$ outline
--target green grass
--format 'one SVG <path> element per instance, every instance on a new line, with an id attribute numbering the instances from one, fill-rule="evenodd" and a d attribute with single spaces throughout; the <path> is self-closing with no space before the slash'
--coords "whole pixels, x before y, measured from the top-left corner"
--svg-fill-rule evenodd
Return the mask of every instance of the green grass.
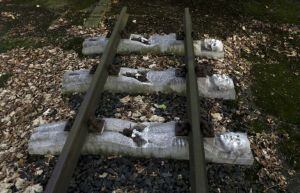
<path id="1" fill-rule="evenodd" d="M 272 50 L 268 50 L 265 57 L 273 57 L 278 61 L 274 63 L 268 63 L 264 60 L 256 57 L 252 57 L 252 61 L 254 64 L 252 68 L 252 73 L 254 80 L 252 87 L 252 91 L 255 97 L 255 103 L 260 107 L 267 113 L 273 115 L 277 117 L 283 121 L 295 124 L 300 124 L 300 67 L 299 63 L 295 60 L 291 60 L 286 57 L 280 55 Z"/>
<path id="2" fill-rule="evenodd" d="M 284 23 L 292 23 L 299 24 L 300 22 L 300 5 L 299 1 L 293 0 L 256 0 L 252 1 L 248 0 L 249 1 L 242 1 L 243 9 L 244 7 L 244 12 L 253 16 L 258 19 L 265 19 L 269 20 L 273 22 Z"/>
<path id="3" fill-rule="evenodd" d="M 36 39 L 32 38 L 10 38 L 8 39 L 0 39 L 0 53 L 2 53 L 10 50 L 16 48 L 20 47 L 27 48 L 37 48 L 42 46 L 44 44 Z"/>
<path id="4" fill-rule="evenodd" d="M 7 81 L 12 75 L 11 73 L 0 73 L 0 88 L 4 87 Z"/>
<path id="5" fill-rule="evenodd" d="M 253 64 L 251 73 L 253 77 L 253 81 L 251 89 L 255 99 L 255 103 L 265 114 L 274 116 L 279 119 L 280 123 L 276 130 L 279 135 L 289 134 L 289 138 L 282 137 L 278 144 L 279 149 L 283 156 L 292 167 L 299 170 L 300 168 L 300 133 L 299 129 L 300 123 L 300 68 L 299 59 L 295 57 L 293 58 L 289 58 L 282 54 L 267 48 L 259 48 L 259 50 L 264 50 L 263 53 L 266 57 L 263 59 L 255 55 L 249 55 L 245 57 Z M 260 121 L 255 121 L 250 124 L 249 129 L 255 132 L 260 132 L 268 130 L 268 128 L 266 124 Z M 288 43 L 292 44 L 299 44 L 295 41 Z"/>
<path id="6" fill-rule="evenodd" d="M 75 37 L 67 41 L 62 45 L 62 49 L 67 50 L 75 50 L 73 51 L 77 52 L 80 57 L 83 57 L 81 50 L 82 52 L 82 43 L 84 40 L 83 38 L 79 37 Z"/>
<path id="7" fill-rule="evenodd" d="M 261 120 L 257 120 L 259 119 L 255 120 L 254 120 L 249 123 L 248 130 L 251 132 L 258 133 L 265 132 L 271 129 L 270 128 L 267 124 L 268 123 L 266 123 Z"/>
<path id="8" fill-rule="evenodd" d="M 255 105 L 259 108 L 266 114 L 272 115 L 279 119 L 280 123 L 276 130 L 277 134 L 282 136 L 278 143 L 278 149 L 289 165 L 295 169 L 300 171 L 300 126 L 300 67 L 299 58 L 289 58 L 283 54 L 271 49 L 273 47 L 279 46 L 284 42 L 288 43 L 290 47 L 297 49 L 300 45 L 300 42 L 298 38 L 290 39 L 286 38 L 286 33 L 279 30 L 274 30 L 271 32 L 274 37 L 273 42 L 267 46 L 261 46 L 258 53 L 266 55 L 263 59 L 253 54 L 244 56 L 253 64 L 251 73 L 253 77 L 253 83 L 251 87 L 252 92 L 255 98 Z M 299 14 L 300 12 L 299 3 L 291 0 L 277 0 L 275 1 L 251 1 L 244 2 L 244 8 L 246 13 L 260 20 L 267 20 L 274 23 L 288 23 L 299 24 L 300 19 Z M 266 123 L 258 120 L 249 123 L 249 129 L 253 132 L 261 132 L 271 130 Z M 288 133 L 288 138 L 283 136 Z"/>
<path id="9" fill-rule="evenodd" d="M 284 138 L 279 142 L 279 150 L 283 153 L 285 158 L 291 166 L 295 168 L 296 170 L 300 170 L 300 150 L 299 152 L 300 146 L 300 127 L 293 127 L 287 124 L 283 123 L 277 128 L 277 131 L 284 134 L 288 134 L 289 137 L 287 138 L 282 137 Z"/>
<path id="10" fill-rule="evenodd" d="M 98 1 L 96 0 L 13 0 L 12 2 L 21 4 L 34 5 L 38 5 L 49 8 L 54 9 L 58 9 L 66 6 L 71 7 L 77 10 L 81 10 L 87 8 L 96 2 Z"/>

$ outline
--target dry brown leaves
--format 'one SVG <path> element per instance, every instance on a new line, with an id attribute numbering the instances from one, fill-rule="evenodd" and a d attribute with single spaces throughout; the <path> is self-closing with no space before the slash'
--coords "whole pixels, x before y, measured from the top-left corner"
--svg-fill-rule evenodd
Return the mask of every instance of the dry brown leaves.
<path id="1" fill-rule="evenodd" d="M 137 68 L 138 67 L 145 68 L 149 68 L 155 70 L 164 70 L 168 68 L 178 68 L 183 66 L 183 60 L 181 60 L 181 57 L 175 56 L 168 56 L 156 55 L 148 54 L 146 55 L 134 55 L 120 56 L 122 61 L 121 65 L 125 67 Z"/>
<path id="2" fill-rule="evenodd" d="M 147 101 L 145 97 L 140 95 L 136 96 L 129 96 L 128 94 L 128 96 L 121 98 L 120 101 L 124 105 L 121 107 L 116 109 L 118 113 L 114 114 L 116 118 L 126 119 L 130 119 L 136 121 L 140 121 L 145 122 L 143 121 L 160 122 L 164 122 L 165 120 L 163 117 L 155 115 L 155 109 L 160 107 L 156 104 L 153 105 L 151 102 Z"/>
<path id="3" fill-rule="evenodd" d="M 255 155 L 255 159 L 258 163 L 262 165 L 262 167 L 257 174 L 259 177 L 260 182 L 265 185 L 266 188 L 275 186 L 279 186 L 279 188 L 283 190 L 285 189 L 287 184 L 285 176 L 281 172 L 283 168 L 283 163 L 278 156 L 278 153 L 276 149 L 276 145 L 279 140 L 277 135 L 274 133 L 270 134 L 264 133 L 257 133 L 256 136 L 252 136 L 250 139 L 251 143 L 251 147 Z"/>
<path id="4" fill-rule="evenodd" d="M 68 29 L 67 30 L 68 34 L 72 36 L 79 37 L 83 37 L 83 38 L 99 36 L 101 34 L 102 36 L 106 36 L 108 32 L 104 24 L 101 24 L 100 27 L 96 28 L 87 28 L 83 26 L 79 25 L 73 25 Z"/>
<path id="5" fill-rule="evenodd" d="M 241 123 L 245 125 L 251 121 L 264 116 L 271 127 L 276 127 L 276 120 L 273 116 L 272 120 L 269 115 L 262 114 L 258 109 L 253 110 L 253 102 L 250 87 L 252 83 L 251 70 L 252 64 L 241 56 L 242 51 L 249 54 L 254 54 L 261 58 L 265 58 L 265 55 L 258 51 L 258 45 L 263 45 L 278 52 L 278 54 L 295 57 L 300 54 L 294 48 L 284 43 L 282 48 L 278 48 L 276 44 L 270 48 L 269 46 L 274 41 L 271 33 L 256 32 L 255 27 L 260 26 L 267 29 L 272 27 L 270 24 L 255 20 L 253 20 L 251 24 L 244 29 L 245 33 L 237 34 L 227 38 L 225 42 L 223 42 L 225 46 L 225 56 L 224 60 L 210 61 L 214 66 L 214 70 L 223 74 L 229 74 L 234 80 L 235 86 L 239 89 L 238 96 L 238 107 L 235 113 L 236 115 L 241 116 Z M 277 150 L 278 135 L 274 133 L 257 133 L 256 136 L 250 136 L 251 147 L 253 150 L 256 161 L 261 165 L 261 168 L 257 174 L 260 181 L 266 190 L 275 187 L 279 187 L 283 192 L 286 188 L 287 180 L 283 172 L 287 167 L 281 159 Z M 225 118 L 222 114 L 222 108 L 216 108 L 210 112 L 214 122 L 218 123 L 222 130 L 227 130 Z M 300 28 L 284 24 L 277 27 L 286 33 L 290 39 L 295 37 Z M 270 63 L 275 63 L 270 58 L 265 59 Z M 287 172 L 291 175 L 293 171 Z M 234 121 L 229 119 L 227 122 Z"/>
<path id="6" fill-rule="evenodd" d="M 12 12 L 1 12 L 0 15 L 2 17 L 10 19 L 14 19 L 13 20 L 17 18 L 18 16 L 19 18 L 19 15 Z"/>
<path id="7" fill-rule="evenodd" d="M 25 164 L 27 155 L 26 146 L 33 127 L 47 122 L 70 118 L 74 114 L 64 101 L 60 93 L 60 86 L 63 74 L 67 70 L 72 70 L 89 67 L 97 62 L 93 59 L 80 60 L 75 52 L 66 52 L 59 48 L 55 47 L 44 47 L 37 49 L 15 49 L 6 53 L 0 54 L 0 71 L 12 73 L 12 77 L 10 77 L 4 88 L 0 88 L 0 114 L 1 120 L 0 124 L 1 128 L 0 133 L 0 148 L 1 152 L 0 157 L 0 181 L 13 184 L 18 176 L 15 174 L 14 167 L 20 167 Z"/>

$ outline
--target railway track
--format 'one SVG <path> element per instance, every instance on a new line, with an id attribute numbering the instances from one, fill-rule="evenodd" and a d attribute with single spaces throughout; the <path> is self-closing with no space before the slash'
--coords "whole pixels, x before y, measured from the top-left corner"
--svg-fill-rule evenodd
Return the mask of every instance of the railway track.
<path id="1" fill-rule="evenodd" d="M 208 193 L 205 162 L 204 151 L 203 138 L 200 127 L 199 112 L 200 114 L 199 107 L 200 107 L 199 102 L 198 90 L 197 81 L 195 73 L 195 67 L 194 62 L 195 60 L 193 43 L 192 36 L 192 23 L 190 14 L 188 8 L 186 8 L 184 18 L 184 30 L 185 36 L 184 40 L 185 44 L 185 58 L 187 67 L 186 84 L 187 92 L 188 110 L 189 124 L 191 128 L 191 132 L 189 133 L 190 151 L 190 161 L 191 183 L 192 193 Z"/>
<path id="2" fill-rule="evenodd" d="M 70 134 L 68 137 L 61 154 L 55 167 L 52 175 L 47 185 L 45 192 L 48 193 L 57 193 L 66 192 L 71 178 L 79 158 L 81 151 L 89 130 L 89 126 L 95 122 L 94 113 L 95 113 L 97 100 L 100 96 L 108 76 L 107 68 L 112 63 L 117 51 L 117 48 L 121 38 L 121 33 L 124 29 L 127 23 L 128 15 L 126 12 L 127 8 L 124 7 L 119 16 L 108 43 L 103 54 L 101 62 L 95 73 L 94 77 L 81 105 L 81 106 L 72 126 Z M 207 185 L 206 171 L 205 164 L 203 138 L 200 128 L 200 122 L 197 115 L 199 115 L 199 108 L 197 78 L 196 80 L 194 61 L 195 60 L 192 36 L 192 23 L 188 7 L 185 10 L 184 22 L 185 42 L 185 58 L 187 66 L 187 92 L 189 123 L 191 127 L 190 137 L 190 158 L 191 176 L 192 192 L 199 193 L 204 193 L 208 192 Z"/>
<path id="3" fill-rule="evenodd" d="M 93 122 L 94 118 L 93 118 L 96 108 L 97 101 L 102 93 L 97 89 L 103 90 L 104 85 L 108 75 L 107 71 L 108 67 L 113 61 L 116 54 L 118 44 L 121 38 L 121 32 L 125 27 L 127 22 L 128 16 L 126 7 L 124 7 L 121 12 L 112 33 L 107 46 L 104 53 L 100 64 L 96 71 L 92 82 L 90 87 L 85 96 L 84 100 L 74 121 L 69 137 L 68 137 L 61 154 L 55 167 L 52 175 L 47 185 L 45 192 L 48 193 L 61 193 L 67 191 L 68 185 L 79 158 L 84 143 L 88 133 L 88 129 L 89 125 Z"/>
<path id="4" fill-rule="evenodd" d="M 47 193 L 61 193 L 66 192 L 80 156 L 86 142 L 90 140 L 89 133 L 97 133 L 100 143 L 107 144 L 105 148 L 109 152 L 116 152 L 111 145 L 105 138 L 111 133 L 102 131 L 106 130 L 110 131 L 119 129 L 115 129 L 115 119 L 103 119 L 101 122 L 96 119 L 95 113 L 100 96 L 104 90 L 105 84 L 109 79 L 109 68 L 112 64 L 118 51 L 118 47 L 121 41 L 121 35 L 126 26 L 129 15 L 127 13 L 127 8 L 123 7 L 104 50 L 101 58 L 101 62 L 93 73 L 93 76 L 77 114 L 69 130 L 69 133 L 63 147 L 50 179 L 47 184 L 45 191 Z M 184 56 L 186 67 L 186 75 L 185 84 L 187 100 L 187 110 L 188 120 L 187 127 L 188 133 L 187 140 L 182 139 L 175 136 L 171 139 L 176 141 L 176 145 L 180 146 L 180 151 L 177 149 L 170 151 L 169 157 L 184 159 L 188 157 L 190 164 L 190 177 L 191 191 L 194 193 L 204 193 L 208 192 L 208 185 L 206 171 L 206 160 L 208 159 L 213 162 L 243 164 L 250 165 L 253 161 L 250 149 L 247 155 L 239 159 L 239 157 L 232 157 L 231 153 L 220 153 L 218 148 L 213 145 L 213 139 L 208 139 L 204 138 L 200 126 L 201 124 L 199 118 L 200 114 L 199 91 L 198 79 L 195 72 L 195 59 L 194 42 L 192 36 L 192 25 L 191 16 L 187 7 L 184 13 Z M 159 125 L 155 124 L 149 124 L 149 127 L 164 127 L 165 134 L 173 134 L 176 128 L 172 122 Z M 53 127 L 51 126 L 46 126 L 46 129 L 54 130 L 59 133 L 59 128 L 67 126 L 64 124 L 59 124 Z M 128 125 L 131 127 L 134 123 L 123 121 L 118 122 L 123 126 Z M 159 153 L 151 152 L 147 154 L 146 149 L 144 154 L 151 155 L 161 156 Z M 188 141 L 188 152 L 185 152 L 185 142 Z M 60 135 L 65 135 L 62 129 Z M 128 152 L 134 153 L 129 148 Z M 139 131 L 141 135 L 144 131 Z M 207 150 L 208 146 L 212 150 Z M 58 130 L 54 128 L 59 126 Z M 105 137 L 101 138 L 102 134 Z M 101 151 L 104 150 L 99 147 Z M 126 148 L 120 149 L 125 150 Z"/>

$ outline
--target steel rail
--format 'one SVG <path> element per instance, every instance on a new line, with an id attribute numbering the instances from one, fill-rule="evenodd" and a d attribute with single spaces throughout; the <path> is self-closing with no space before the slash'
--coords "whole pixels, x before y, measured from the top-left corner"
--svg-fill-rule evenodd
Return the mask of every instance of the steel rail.
<path id="1" fill-rule="evenodd" d="M 200 105 L 199 101 L 197 79 L 196 80 L 194 60 L 195 60 L 193 43 L 192 34 L 192 25 L 190 13 L 188 8 L 185 8 L 184 23 L 184 30 L 185 36 L 184 40 L 185 52 L 185 59 L 187 70 L 186 84 L 187 94 L 188 115 L 189 119 L 189 124 L 191 128 L 189 135 L 189 150 L 190 170 L 191 174 L 190 175 L 191 187 L 192 193 L 207 193 L 208 189 L 206 171 L 203 138 L 200 126 Z"/>
<path id="2" fill-rule="evenodd" d="M 73 173 L 76 166 L 81 153 L 81 151 L 88 134 L 89 118 L 94 116 L 98 101 L 103 90 L 106 81 L 108 77 L 108 73 L 107 71 L 108 67 L 112 62 L 116 54 L 118 45 L 121 38 L 121 33 L 125 27 L 128 19 L 128 15 L 126 12 L 127 8 L 124 6 L 120 14 L 101 59 L 101 63 L 99 64 L 97 69 L 95 73 L 91 84 L 87 92 L 81 105 L 78 113 L 75 119 L 70 132 L 67 138 L 66 142 L 60 155 L 51 177 L 45 189 L 45 193 L 62 193 L 66 192 Z"/>

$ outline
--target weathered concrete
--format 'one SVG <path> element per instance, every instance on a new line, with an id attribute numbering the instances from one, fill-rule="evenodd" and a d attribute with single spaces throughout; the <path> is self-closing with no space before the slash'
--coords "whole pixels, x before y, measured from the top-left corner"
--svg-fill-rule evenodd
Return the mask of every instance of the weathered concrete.
<path id="1" fill-rule="evenodd" d="M 105 85 L 104 89 L 111 92 L 145 93 L 154 93 L 158 92 L 167 93 L 175 93 L 185 95 L 186 86 L 185 79 L 180 77 L 175 77 L 175 69 L 170 69 L 163 71 L 155 71 L 147 69 L 141 69 L 121 68 L 118 76 L 109 76 Z M 232 79 L 227 76 L 223 75 L 214 75 L 210 77 L 197 78 L 199 95 L 200 96 L 211 98 L 221 98 L 229 100 L 234 100 L 236 95 Z M 89 74 L 89 70 L 81 70 L 73 71 L 69 71 L 64 74 L 62 85 L 62 93 L 67 94 L 75 92 L 83 92 L 87 90 L 92 79 L 92 75 Z M 142 82 L 132 77 L 126 76 L 126 73 L 137 73 L 146 72 L 147 82 Z"/>
<path id="2" fill-rule="evenodd" d="M 157 34 L 152 36 L 148 39 L 147 43 L 129 39 L 122 39 L 118 47 L 117 54 L 130 54 L 134 53 L 139 54 L 144 54 L 148 53 L 157 54 L 172 54 L 184 56 L 184 42 L 180 40 L 176 40 L 176 34 L 160 35 Z M 195 56 L 198 56 L 207 58 L 211 58 L 215 59 L 224 58 L 223 44 L 221 47 L 222 52 L 214 46 L 206 45 L 211 43 L 213 44 L 216 42 L 211 41 L 195 40 L 194 43 L 194 48 Z M 102 54 L 108 41 L 108 39 L 104 37 L 96 37 L 87 39 L 83 42 L 83 46 L 82 53 L 85 55 Z M 219 40 L 218 45 L 220 48 L 219 44 L 221 43 Z"/>
<path id="3" fill-rule="evenodd" d="M 188 137 L 179 137 L 175 136 L 175 122 L 161 123 L 146 122 L 142 123 L 145 127 L 141 132 L 135 131 L 134 134 L 139 136 L 146 142 L 142 145 L 138 145 L 133 139 L 122 134 L 123 128 L 133 128 L 137 123 L 119 119 L 109 118 L 105 118 L 104 131 L 102 135 L 95 133 L 90 133 L 82 151 L 83 154 L 114 154 L 127 155 L 141 157 L 149 157 L 164 158 L 181 159 L 185 160 L 189 159 L 188 141 Z M 253 162 L 253 158 L 250 147 L 249 141 L 245 133 L 225 133 L 214 138 L 204 138 L 205 157 L 208 162 L 234 164 L 251 165 Z M 68 132 L 64 130 L 66 122 L 59 122 L 55 123 L 43 125 L 35 129 L 29 141 L 28 150 L 30 154 L 59 154 L 61 151 L 68 135 Z"/>

